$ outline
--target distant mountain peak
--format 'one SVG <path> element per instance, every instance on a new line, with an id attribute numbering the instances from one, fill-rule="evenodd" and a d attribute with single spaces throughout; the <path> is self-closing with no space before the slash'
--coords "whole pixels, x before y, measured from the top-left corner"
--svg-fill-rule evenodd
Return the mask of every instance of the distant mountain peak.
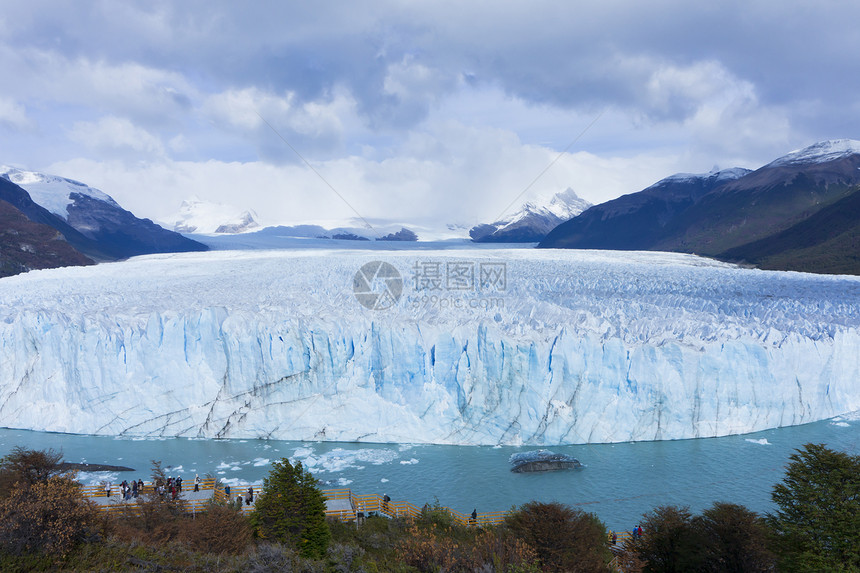
<path id="1" fill-rule="evenodd" d="M 259 227 L 256 213 L 252 210 L 243 210 L 232 205 L 203 200 L 195 195 L 182 201 L 179 211 L 167 219 L 167 226 L 179 233 L 229 234 L 242 233 Z"/>
<path id="2" fill-rule="evenodd" d="M 555 226 L 576 216 L 593 205 L 589 202 L 579 197 L 572 188 L 567 188 L 548 199 L 527 201 L 514 213 L 490 224 L 482 224 L 474 227 L 469 231 L 470 236 L 474 241 L 485 242 L 536 242 L 542 240 Z"/>
<path id="3" fill-rule="evenodd" d="M 819 142 L 798 150 L 793 151 L 786 155 L 779 158 L 767 165 L 767 167 L 775 167 L 789 165 L 822 163 L 831 161 L 855 154 L 860 154 L 860 141 L 851 139 L 836 139 Z"/>

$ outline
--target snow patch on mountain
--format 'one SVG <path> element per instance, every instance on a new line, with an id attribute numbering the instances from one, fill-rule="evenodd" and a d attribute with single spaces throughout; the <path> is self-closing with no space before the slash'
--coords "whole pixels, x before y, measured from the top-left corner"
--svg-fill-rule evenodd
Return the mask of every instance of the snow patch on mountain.
<path id="1" fill-rule="evenodd" d="M 681 183 L 689 183 L 713 179 L 717 182 L 724 182 L 738 179 L 752 172 L 751 170 L 738 167 L 720 170 L 716 167 L 708 173 L 678 173 L 668 176 L 648 188 L 657 187 L 668 182 Z"/>
<path id="2" fill-rule="evenodd" d="M 73 193 L 79 194 L 119 207 L 115 200 L 105 193 L 80 182 L 71 179 L 3 166 L 0 169 L 0 176 L 14 183 L 27 191 L 33 201 L 58 216 L 67 221 L 69 216 L 68 207 L 74 203 Z"/>
<path id="3" fill-rule="evenodd" d="M 796 150 L 770 163 L 765 167 L 776 167 L 790 165 L 823 163 L 835 160 L 852 155 L 860 154 L 860 141 L 849 139 L 839 139 L 819 142 L 802 149 Z"/>

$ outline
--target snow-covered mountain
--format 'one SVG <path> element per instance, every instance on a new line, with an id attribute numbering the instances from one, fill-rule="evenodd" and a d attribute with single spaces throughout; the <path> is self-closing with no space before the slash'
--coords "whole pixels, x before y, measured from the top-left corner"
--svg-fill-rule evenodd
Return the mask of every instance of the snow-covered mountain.
<path id="1" fill-rule="evenodd" d="M 477 242 L 537 242 L 541 240 L 556 226 L 580 214 L 593 205 L 589 202 L 579 197 L 572 188 L 567 189 L 554 195 L 547 201 L 530 201 L 523 204 L 521 208 L 514 213 L 498 221 L 488 224 L 483 224 L 473 227 L 469 232 L 470 237 Z"/>
<path id="2" fill-rule="evenodd" d="M 120 208 L 118 204 L 108 195 L 83 183 L 66 178 L 2 166 L 0 170 L 0 177 L 5 178 L 26 190 L 35 202 L 66 221 L 69 222 L 69 208 L 74 206 L 78 194 Z"/>
<path id="3" fill-rule="evenodd" d="M 64 228 L 57 227 L 70 243 L 83 253 L 99 260 L 109 260 L 142 254 L 207 250 L 204 245 L 158 226 L 148 219 L 141 219 L 124 209 L 110 196 L 83 183 L 62 177 L 13 168 L 3 167 L 0 171 L 0 176 L 26 191 L 34 203 L 54 215 L 89 241 L 82 241 L 69 235 Z"/>
<path id="4" fill-rule="evenodd" d="M 69 234 L 77 233 L 57 217 L 34 203 L 24 190 L 6 179 L 0 177 L 0 278 L 34 270 L 67 266 L 93 264 L 92 260 L 84 255 L 70 244 L 59 230 L 50 224 L 65 225 L 65 229 Z M 82 236 L 78 236 L 83 241 L 87 240 Z"/>
<path id="5" fill-rule="evenodd" d="M 860 141 L 849 139 L 839 139 L 820 142 L 798 150 L 793 151 L 777 159 L 765 167 L 777 167 L 789 165 L 824 163 L 840 159 L 852 155 L 860 155 Z"/>
<path id="6" fill-rule="evenodd" d="M 167 226 L 178 233 L 229 234 L 246 232 L 260 227 L 256 213 L 252 210 L 242 210 L 231 205 L 203 200 L 195 196 L 182 202 L 178 212 L 173 216 L 166 218 Z"/>
<path id="7" fill-rule="evenodd" d="M 691 438 L 741 433 L 814 421 L 860 409 L 860 278 L 743 269 L 690 255 L 653 252 L 486 249 L 449 251 L 245 251 L 154 255 L 109 265 L 48 270 L 2 279 L 0 288 L 0 419 L 6 427 L 103 435 L 225 437 L 464 444 L 554 444 Z M 356 273 L 366 264 L 383 259 L 402 276 L 402 297 L 388 310 L 367 310 L 354 295 Z M 389 272 L 373 289 L 391 289 L 395 275 Z"/>
<path id="8" fill-rule="evenodd" d="M 707 176 L 680 174 L 665 179 L 643 190 L 599 205 L 554 229 L 539 246 L 557 248 L 592 248 L 691 252 L 770 269 L 843 274 L 860 274 L 860 259 L 856 238 L 860 231 L 860 141 L 843 139 L 819 142 L 781 157 L 753 171 L 735 169 L 712 173 Z"/>

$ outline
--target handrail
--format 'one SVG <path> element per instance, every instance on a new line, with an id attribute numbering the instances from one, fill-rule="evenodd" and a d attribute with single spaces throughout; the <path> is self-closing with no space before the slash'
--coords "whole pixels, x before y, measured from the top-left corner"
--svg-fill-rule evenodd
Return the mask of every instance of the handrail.
<path id="1" fill-rule="evenodd" d="M 81 492 L 84 496 L 92 498 L 103 497 L 109 497 L 105 495 L 105 483 L 81 487 Z M 200 483 L 200 490 L 210 490 L 215 489 L 216 482 L 215 478 L 203 478 Z M 121 483 L 109 483 L 110 498 L 119 495 Z M 154 482 L 144 482 L 144 489 L 138 493 L 153 492 L 155 487 Z M 193 491 L 194 481 L 183 482 L 183 491 Z"/>
<path id="2" fill-rule="evenodd" d="M 326 490 L 322 492 L 327 499 L 349 499 L 353 511 L 338 509 L 327 510 L 326 515 L 348 521 L 356 520 L 358 512 L 365 514 L 375 512 L 393 518 L 399 517 L 413 520 L 420 517 L 423 510 L 408 502 L 402 501 L 390 501 L 386 503 L 381 495 L 375 494 L 355 494 L 348 490 Z M 446 512 L 453 518 L 454 522 L 462 526 L 479 526 L 496 525 L 503 522 L 508 512 L 499 511 L 480 514 L 475 520 L 455 510 L 445 507 L 436 507 L 432 509 Z"/>

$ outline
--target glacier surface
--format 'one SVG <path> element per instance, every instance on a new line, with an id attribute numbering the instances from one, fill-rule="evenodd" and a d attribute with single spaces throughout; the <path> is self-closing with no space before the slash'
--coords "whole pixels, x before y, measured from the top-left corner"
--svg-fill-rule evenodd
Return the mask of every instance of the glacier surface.
<path id="1" fill-rule="evenodd" d="M 811 422 L 860 409 L 860 278 L 743 269 L 690 255 L 648 252 L 477 249 L 450 251 L 344 251 L 315 249 L 284 251 L 230 251 L 146 256 L 97 266 L 36 271 L 0 280 L 0 425 L 13 428 L 105 435 L 229 437 L 454 444 L 568 444 L 719 436 Z M 388 310 L 367 310 L 353 295 L 353 278 L 363 263 L 387 261 L 403 275 L 402 298 Z M 481 264 L 504 272 L 505 281 L 479 284 Z M 462 271 L 449 286 L 449 269 L 476 272 L 473 288 L 464 288 Z"/>

